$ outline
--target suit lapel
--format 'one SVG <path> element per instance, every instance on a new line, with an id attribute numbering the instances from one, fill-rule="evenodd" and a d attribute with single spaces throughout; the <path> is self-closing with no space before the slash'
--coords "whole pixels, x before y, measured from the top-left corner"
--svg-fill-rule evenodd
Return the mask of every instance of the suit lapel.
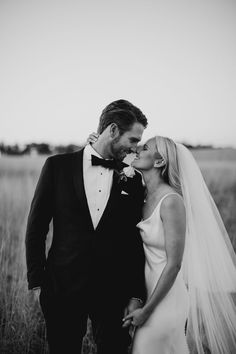
<path id="1" fill-rule="evenodd" d="M 84 221 L 88 226 L 94 230 L 92 220 L 89 209 L 87 200 L 84 186 L 83 169 L 83 159 L 84 147 L 83 149 L 75 153 L 75 162 L 73 176 L 73 181 L 76 193 L 80 203 L 84 212 Z"/>

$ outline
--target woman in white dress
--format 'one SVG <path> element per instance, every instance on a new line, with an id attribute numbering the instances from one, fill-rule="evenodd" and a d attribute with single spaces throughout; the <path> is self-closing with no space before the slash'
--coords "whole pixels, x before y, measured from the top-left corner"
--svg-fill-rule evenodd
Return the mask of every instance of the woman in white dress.
<path id="1" fill-rule="evenodd" d="M 202 353 L 223 354 L 236 353 L 236 310 L 233 298 L 236 292 L 236 267 L 235 254 L 217 209 L 211 197 L 196 163 L 190 152 L 182 144 L 176 144 L 170 139 L 162 137 L 156 137 L 149 140 L 143 147 L 132 164 L 134 168 L 142 173 L 147 192 L 143 212 L 143 220 L 139 222 L 137 226 L 140 230 L 146 257 L 145 274 L 147 293 L 147 301 L 143 308 L 136 310 L 124 318 L 124 322 L 131 320 L 135 330 L 132 350 L 132 354 L 179 354 L 192 353 Z M 185 333 L 187 322 L 187 335 Z"/>

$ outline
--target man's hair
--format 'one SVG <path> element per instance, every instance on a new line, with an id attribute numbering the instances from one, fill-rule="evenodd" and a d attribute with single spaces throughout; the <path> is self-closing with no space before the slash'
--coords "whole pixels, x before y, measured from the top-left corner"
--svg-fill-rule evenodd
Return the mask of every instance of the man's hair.
<path id="1" fill-rule="evenodd" d="M 121 99 L 112 102 L 104 108 L 100 117 L 98 129 L 98 133 L 101 134 L 110 124 L 115 123 L 118 127 L 121 135 L 126 131 L 130 130 L 130 129 L 134 123 L 141 123 L 146 129 L 148 122 L 147 124 L 147 119 L 140 109 L 128 101 Z"/>

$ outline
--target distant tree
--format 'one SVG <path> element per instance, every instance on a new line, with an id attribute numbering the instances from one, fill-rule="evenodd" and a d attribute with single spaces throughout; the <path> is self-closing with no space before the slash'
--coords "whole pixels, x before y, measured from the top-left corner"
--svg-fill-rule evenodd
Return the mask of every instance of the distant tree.
<path id="1" fill-rule="evenodd" d="M 197 144 L 199 145 L 194 145 L 184 142 L 181 143 L 189 149 L 211 149 L 214 147 L 211 145 L 205 145 Z"/>
<path id="2" fill-rule="evenodd" d="M 49 145 L 50 144 L 44 143 L 40 143 L 42 144 L 38 144 L 37 143 L 36 148 L 39 154 L 42 154 L 47 155 L 52 153 L 51 149 Z"/>
<path id="3" fill-rule="evenodd" d="M 195 147 L 197 149 L 213 149 L 213 146 L 211 145 L 202 145 L 200 144 Z"/>
<path id="4" fill-rule="evenodd" d="M 68 144 L 70 145 L 58 145 L 54 147 L 53 152 L 56 153 L 70 153 L 81 149 L 83 147 L 78 145 L 72 144 Z"/>
<path id="5" fill-rule="evenodd" d="M 22 153 L 22 148 L 21 150 L 18 144 L 10 145 L 6 145 L 3 143 L 1 143 L 0 146 L 0 152 L 4 154 L 13 155 L 21 155 Z"/>
<path id="6" fill-rule="evenodd" d="M 50 145 L 46 143 L 30 143 L 32 144 L 27 144 L 23 152 L 25 154 L 29 154 L 33 151 L 35 151 L 39 154 L 41 154 L 50 155 L 52 152 Z"/>
<path id="7" fill-rule="evenodd" d="M 5 153 L 5 147 L 4 143 L 0 143 L 0 151 L 1 153 Z"/>

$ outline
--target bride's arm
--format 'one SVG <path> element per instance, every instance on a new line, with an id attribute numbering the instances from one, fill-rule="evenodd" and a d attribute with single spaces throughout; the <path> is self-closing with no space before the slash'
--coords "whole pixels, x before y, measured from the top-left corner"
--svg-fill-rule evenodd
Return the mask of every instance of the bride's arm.
<path id="1" fill-rule="evenodd" d="M 167 263 L 165 267 L 153 293 L 149 301 L 144 307 L 144 311 L 150 314 L 158 304 L 168 292 L 172 286 L 180 269 L 183 255 L 185 239 L 185 210 L 183 202 L 181 198 L 177 196 L 172 196 L 171 198 L 167 198 L 163 200 L 160 211 L 161 218 L 163 222 L 164 233 L 165 241 L 165 246 L 167 257 Z"/>
<path id="2" fill-rule="evenodd" d="M 167 257 L 167 263 L 155 288 L 151 297 L 142 309 L 134 312 L 130 314 L 130 318 L 133 318 L 133 325 L 139 326 L 143 324 L 151 314 L 155 308 L 166 295 L 172 286 L 180 269 L 183 255 L 185 239 L 185 210 L 183 202 L 181 198 L 177 196 L 171 196 L 163 200 L 161 207 L 160 213 L 163 224 L 165 240 L 165 246 Z"/>

